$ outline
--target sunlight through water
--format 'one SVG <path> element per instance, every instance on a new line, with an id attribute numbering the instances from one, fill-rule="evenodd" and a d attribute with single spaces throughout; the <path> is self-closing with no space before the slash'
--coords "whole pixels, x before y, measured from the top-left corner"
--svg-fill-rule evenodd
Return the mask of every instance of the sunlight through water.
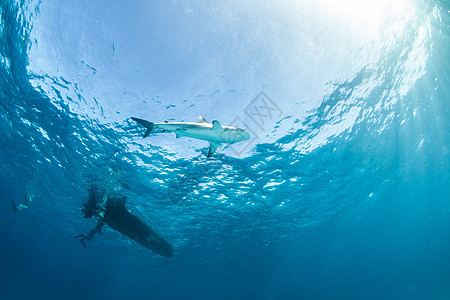
<path id="1" fill-rule="evenodd" d="M 115 299 L 267 299 L 449 299 L 450 191 L 450 104 L 448 46 L 450 42 L 448 0 L 243 0 L 221 1 L 175 0 L 92 1 L 2 0 L 0 4 L 0 179 L 0 231 L 5 247 L 0 247 L 0 299 L 66 300 Z M 174 247 L 173 259 L 156 255 L 109 226 L 84 246 L 72 237 L 90 233 L 97 220 L 83 217 L 82 207 L 90 197 L 88 190 L 93 183 L 126 197 L 126 208 L 150 225 Z M 197 121 L 199 116 L 245 129 L 252 136 L 247 140 L 222 146 L 208 158 L 208 141 L 156 131 L 144 139 L 145 129 L 130 117 L 140 118 L 156 123 Z"/>
<path id="2" fill-rule="evenodd" d="M 322 11 L 331 17 L 337 19 L 340 23 L 344 24 L 359 35 L 363 39 L 369 39 L 376 38 L 382 31 L 387 22 L 400 19 L 410 14 L 412 9 L 412 6 L 408 0 L 344 0 L 340 1 L 328 0 L 316 1 Z"/>

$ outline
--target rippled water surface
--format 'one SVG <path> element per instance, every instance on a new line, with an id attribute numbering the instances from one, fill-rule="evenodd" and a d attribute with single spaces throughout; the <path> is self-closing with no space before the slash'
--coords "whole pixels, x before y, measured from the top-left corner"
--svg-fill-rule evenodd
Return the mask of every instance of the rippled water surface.
<path id="1" fill-rule="evenodd" d="M 0 3 L 0 122 L 1 200 L 0 299 L 450 299 L 450 122 L 449 7 L 447 1 L 394 0 L 390 1 L 235 1 L 224 3 L 217 1 L 4 1 Z M 96 221 L 82 217 L 81 206 L 88 196 L 87 189 L 91 181 L 127 196 L 127 208 L 159 231 L 175 248 L 174 258 L 162 258 L 108 228 L 83 247 L 73 236 L 90 231 Z M 206 158 L 208 142 L 165 133 L 142 139 L 145 130 L 133 122 L 131 116 L 154 121 L 196 121 L 198 116 L 247 129 L 252 134 L 249 140 L 220 148 L 211 158 Z M 29 206 L 14 213 L 10 201 Z"/>

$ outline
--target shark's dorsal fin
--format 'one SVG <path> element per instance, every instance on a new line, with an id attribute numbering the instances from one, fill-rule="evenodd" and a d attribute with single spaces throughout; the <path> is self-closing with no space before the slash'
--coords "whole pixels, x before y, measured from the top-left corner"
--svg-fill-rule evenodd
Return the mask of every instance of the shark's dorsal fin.
<path id="1" fill-rule="evenodd" d="M 198 118 L 198 122 L 201 123 L 209 123 L 204 117 L 200 116 Z"/>
<path id="2" fill-rule="evenodd" d="M 210 145 L 209 150 L 207 156 L 208 157 L 212 156 L 215 152 L 220 144 L 218 143 L 209 142 Z"/>
<path id="3" fill-rule="evenodd" d="M 221 125 L 219 121 L 215 120 L 212 122 L 213 126 L 211 129 L 213 131 L 223 131 L 222 125 Z"/>

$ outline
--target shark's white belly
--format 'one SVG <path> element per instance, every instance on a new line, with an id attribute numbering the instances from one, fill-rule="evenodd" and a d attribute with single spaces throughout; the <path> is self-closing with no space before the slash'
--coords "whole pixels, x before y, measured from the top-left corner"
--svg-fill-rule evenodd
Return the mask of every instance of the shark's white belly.
<path id="1" fill-rule="evenodd" d="M 184 136 L 199 139 L 217 143 L 224 143 L 228 142 L 222 138 L 222 133 L 218 133 L 208 128 L 197 128 L 193 129 L 184 129 L 172 131 L 177 134 L 178 137 Z"/>
<path id="2" fill-rule="evenodd" d="M 161 123 L 157 124 L 158 128 L 168 131 L 174 132 L 178 137 L 184 136 L 204 140 L 215 143 L 234 143 L 241 140 L 235 129 L 227 126 L 223 126 L 223 131 L 212 130 L 213 125 L 209 124 L 187 123 L 171 123 L 167 124 Z"/>

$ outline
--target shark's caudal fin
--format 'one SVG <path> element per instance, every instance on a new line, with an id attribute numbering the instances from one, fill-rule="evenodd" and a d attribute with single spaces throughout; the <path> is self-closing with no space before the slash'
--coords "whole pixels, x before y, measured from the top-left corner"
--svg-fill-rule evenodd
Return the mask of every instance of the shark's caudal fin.
<path id="1" fill-rule="evenodd" d="M 143 126 L 147 128 L 147 130 L 143 138 L 146 138 L 154 129 L 154 123 L 141 119 L 133 117 L 130 118 Z"/>

